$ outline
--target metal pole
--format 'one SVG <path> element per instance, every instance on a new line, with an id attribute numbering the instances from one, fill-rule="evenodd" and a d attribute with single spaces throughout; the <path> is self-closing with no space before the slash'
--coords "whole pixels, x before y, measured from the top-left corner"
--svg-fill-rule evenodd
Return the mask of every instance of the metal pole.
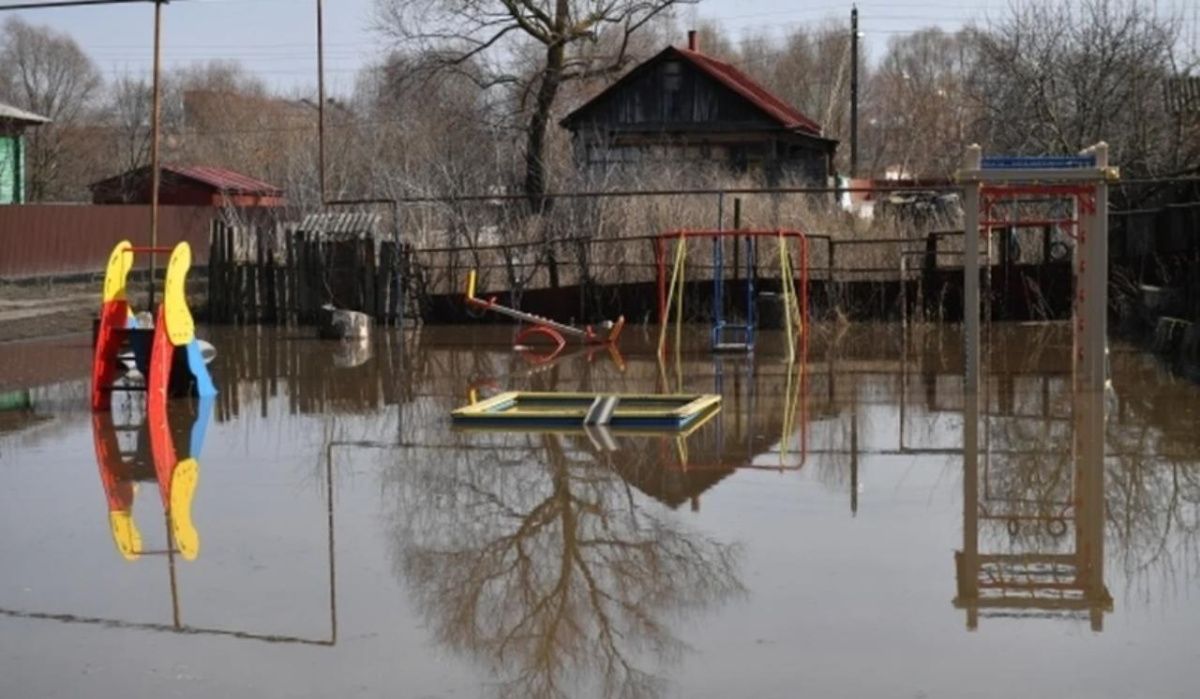
<path id="1" fill-rule="evenodd" d="M 167 0 L 155 0 L 154 29 L 152 106 L 151 171 L 151 206 L 150 247 L 154 248 L 158 247 L 159 210 L 160 180 L 161 96 L 161 40 L 162 6 Z M 148 310 L 154 314 L 155 296 L 156 254 L 151 252 L 148 298 Z"/>
<path id="2" fill-rule="evenodd" d="M 857 177 L 858 171 L 858 66 L 858 40 L 859 36 L 858 25 L 858 11 L 856 6 L 852 6 L 851 17 L 851 76 L 850 97 L 851 101 L 850 108 L 850 144 L 851 148 L 850 177 Z"/>
<path id="3" fill-rule="evenodd" d="M 322 205 L 326 203 L 325 137 L 325 93 L 324 70 L 323 21 L 323 0 L 316 0 L 317 48 L 318 78 L 318 160 L 319 194 Z"/>
<path id="4" fill-rule="evenodd" d="M 1085 325 L 1083 342 L 1085 390 L 1100 393 L 1104 391 L 1107 376 L 1106 365 L 1106 319 L 1108 263 L 1108 184 L 1102 180 L 1094 187 L 1094 208 L 1082 219 L 1083 231 L 1079 241 L 1080 254 L 1086 263 L 1082 278 L 1076 282 L 1084 289 L 1084 319 Z M 1108 168 L 1108 145 L 1100 142 L 1089 150 L 1095 155 L 1097 169 Z M 1103 410 L 1100 410 L 1100 424 L 1091 426 L 1102 430 Z M 1104 434 L 1101 430 L 1090 434 Z"/>
<path id="5" fill-rule="evenodd" d="M 978 509 L 979 425 L 980 405 L 979 382 L 980 349 L 979 270 L 979 210 L 981 187 L 978 181 L 964 183 L 964 303 L 963 307 L 965 367 L 963 445 L 964 490 L 963 505 L 963 551 L 956 557 L 958 600 L 967 608 L 967 628 L 973 630 L 978 625 Z M 964 169 L 968 171 L 978 171 L 982 164 L 982 151 L 980 145 L 970 145 L 967 150 Z"/>
<path id="6" fill-rule="evenodd" d="M 976 181 L 963 183 L 964 205 L 964 303 L 963 308 L 964 320 L 965 384 L 964 388 L 969 404 L 976 400 L 979 390 L 980 330 L 979 297 L 979 224 L 980 184 Z M 979 171 L 982 161 L 982 151 L 980 146 L 971 144 L 968 148 L 964 168 L 968 171 Z"/>

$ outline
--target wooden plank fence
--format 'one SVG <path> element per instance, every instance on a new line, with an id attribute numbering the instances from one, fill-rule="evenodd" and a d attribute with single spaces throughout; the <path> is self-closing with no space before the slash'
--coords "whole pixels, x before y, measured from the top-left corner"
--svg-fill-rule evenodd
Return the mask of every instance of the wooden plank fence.
<path id="1" fill-rule="evenodd" d="M 382 241 L 370 236 L 354 236 L 331 240 L 321 234 L 282 226 L 232 226 L 217 220 L 213 225 L 209 258 L 209 320 L 216 323 L 249 324 L 308 325 L 317 321 L 321 307 L 327 304 L 368 314 L 379 324 L 396 325 L 403 320 L 405 299 L 402 266 L 409 255 L 392 241 Z"/>

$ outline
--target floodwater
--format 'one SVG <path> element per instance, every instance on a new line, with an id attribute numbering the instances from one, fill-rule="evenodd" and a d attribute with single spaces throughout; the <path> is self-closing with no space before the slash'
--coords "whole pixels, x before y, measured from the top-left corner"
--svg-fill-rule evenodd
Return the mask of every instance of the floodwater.
<path id="1" fill-rule="evenodd" d="M 654 359 L 652 332 L 627 329 L 623 355 L 575 353 L 541 365 L 511 350 L 510 327 L 427 328 L 404 339 L 384 333 L 363 348 L 316 341 L 297 330 L 216 328 L 205 334 L 219 349 L 212 370 L 222 392 L 211 406 L 182 400 L 168 414 L 177 464 L 155 465 L 140 394 L 119 396 L 110 416 L 87 412 L 87 338 L 4 347 L 0 391 L 14 408 L 0 414 L 0 697 L 1155 697 L 1194 697 L 1200 673 L 1200 466 L 1200 391 L 1127 346 L 1111 348 L 1112 391 L 1085 401 L 1108 410 L 1103 436 L 1074 430 L 1082 400 L 1072 398 L 1071 343 L 1067 325 L 993 327 L 987 346 L 978 453 L 964 461 L 962 347 L 956 327 L 855 326 L 815 331 L 800 365 L 783 362 L 779 336 L 762 336 L 758 355 L 714 357 L 690 345 L 662 368 Z M 721 393 L 722 410 L 686 435 L 466 431 L 450 427 L 450 409 L 503 389 Z"/>

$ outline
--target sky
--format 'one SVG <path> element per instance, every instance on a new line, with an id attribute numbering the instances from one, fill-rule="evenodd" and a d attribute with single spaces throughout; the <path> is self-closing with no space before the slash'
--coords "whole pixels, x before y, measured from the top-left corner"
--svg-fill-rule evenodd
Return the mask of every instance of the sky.
<path id="1" fill-rule="evenodd" d="M 211 59 L 237 60 L 280 92 L 314 93 L 316 81 L 315 0 L 177 0 L 164 7 L 164 61 L 167 68 Z M 0 13 L 0 22 L 13 13 L 34 24 L 47 25 L 71 35 L 95 61 L 106 78 L 149 75 L 152 63 L 153 6 L 149 4 L 14 11 Z M 952 31 L 972 21 L 982 23 L 1003 13 L 1011 0 L 863 0 L 857 3 L 867 60 L 881 56 L 889 39 L 933 24 Z M 832 19 L 849 22 L 850 3 L 825 0 L 801 3 L 783 0 L 700 0 L 696 5 L 680 7 L 678 17 L 682 28 L 704 20 L 717 21 L 737 38 L 747 33 L 778 36 L 797 26 Z M 350 93 L 356 72 L 386 50 L 386 44 L 370 25 L 375 0 L 325 0 L 326 78 L 331 95 Z M 1159 7 L 1184 15 L 1186 31 L 1194 39 L 1200 19 L 1200 3 L 1196 0 L 1158 0 Z M 0 0 L 1 9 L 12 0 Z"/>

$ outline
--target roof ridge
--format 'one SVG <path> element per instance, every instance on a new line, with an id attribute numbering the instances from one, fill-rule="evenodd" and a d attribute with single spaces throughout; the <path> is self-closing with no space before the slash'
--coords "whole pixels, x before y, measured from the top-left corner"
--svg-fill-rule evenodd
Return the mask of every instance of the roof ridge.
<path id="1" fill-rule="evenodd" d="M 737 91 L 789 127 L 800 128 L 810 131 L 817 135 L 822 135 L 822 130 L 819 124 L 763 86 L 753 78 L 732 64 L 687 48 L 671 47 L 732 89 Z"/>

